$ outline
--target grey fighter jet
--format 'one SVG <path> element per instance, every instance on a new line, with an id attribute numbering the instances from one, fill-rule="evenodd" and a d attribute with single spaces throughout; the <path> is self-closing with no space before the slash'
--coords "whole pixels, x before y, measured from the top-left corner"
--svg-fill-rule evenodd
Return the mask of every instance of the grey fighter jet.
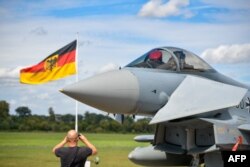
<path id="1" fill-rule="evenodd" d="M 151 50 L 121 69 L 99 74 L 66 87 L 61 92 L 81 102 L 106 112 L 115 114 L 122 119 L 123 115 L 145 115 L 153 117 L 150 124 L 156 124 L 155 135 L 138 136 L 134 139 L 139 142 L 151 142 L 150 146 L 137 148 L 130 153 L 128 157 L 134 163 L 145 166 L 197 166 L 202 163 L 206 163 L 206 167 L 219 167 L 223 166 L 223 162 L 221 152 L 225 150 L 232 150 L 233 147 L 239 150 L 250 150 L 250 94 L 249 87 L 219 73 L 199 57 L 192 53 L 186 50 L 174 47 L 162 47 Z"/>

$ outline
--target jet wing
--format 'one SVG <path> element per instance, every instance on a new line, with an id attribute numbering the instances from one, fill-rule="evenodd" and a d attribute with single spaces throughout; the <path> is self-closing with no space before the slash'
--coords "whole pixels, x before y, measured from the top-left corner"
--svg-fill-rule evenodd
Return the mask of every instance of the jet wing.
<path id="1" fill-rule="evenodd" d="M 237 128 L 243 131 L 245 131 L 250 132 L 250 124 L 245 124 L 241 125 Z"/>
<path id="2" fill-rule="evenodd" d="M 238 105 L 246 93 L 247 89 L 226 84 L 199 77 L 193 76 L 188 75 L 176 89 L 171 96 L 165 106 L 162 107 L 156 114 L 151 121 L 150 124 L 160 123 L 162 122 L 169 121 L 199 114 L 221 109 L 226 108 L 232 107 Z"/>

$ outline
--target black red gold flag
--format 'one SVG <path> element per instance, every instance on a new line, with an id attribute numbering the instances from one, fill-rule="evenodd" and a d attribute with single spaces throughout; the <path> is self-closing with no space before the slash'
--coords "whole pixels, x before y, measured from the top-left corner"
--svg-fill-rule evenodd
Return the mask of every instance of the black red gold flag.
<path id="1" fill-rule="evenodd" d="M 58 50 L 47 57 L 39 63 L 33 66 L 25 68 L 20 70 L 20 81 L 21 83 L 32 84 L 40 84 L 45 83 L 49 81 L 56 80 L 65 77 L 69 75 L 72 75 L 76 73 L 76 50 L 77 42 L 76 40 Z"/>

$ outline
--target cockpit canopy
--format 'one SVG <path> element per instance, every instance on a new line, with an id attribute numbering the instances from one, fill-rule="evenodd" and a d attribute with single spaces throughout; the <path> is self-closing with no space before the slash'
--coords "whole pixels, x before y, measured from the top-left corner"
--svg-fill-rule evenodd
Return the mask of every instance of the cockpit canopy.
<path id="1" fill-rule="evenodd" d="M 164 47 L 162 48 L 157 48 L 150 51 L 140 57 L 126 66 L 127 67 L 148 68 L 162 69 L 176 71 L 201 71 L 201 72 L 213 70 L 214 69 L 210 66 L 204 61 L 196 55 L 190 52 L 183 49 L 172 47 Z"/>

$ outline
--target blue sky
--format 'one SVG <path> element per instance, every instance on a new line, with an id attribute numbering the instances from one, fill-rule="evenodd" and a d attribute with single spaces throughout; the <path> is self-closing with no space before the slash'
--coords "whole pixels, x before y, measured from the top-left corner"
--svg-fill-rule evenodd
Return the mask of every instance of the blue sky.
<path id="1" fill-rule="evenodd" d="M 11 106 L 11 114 L 15 114 L 15 109 L 19 106 L 28 106 L 34 114 L 48 114 L 48 107 L 53 107 L 57 114 L 74 113 L 74 101 L 57 91 L 76 80 L 74 76 L 57 81 L 42 85 L 24 85 L 19 83 L 19 69 L 25 67 L 36 64 L 50 54 L 76 38 L 76 32 L 79 32 L 79 78 L 83 79 L 104 70 L 125 65 L 149 50 L 159 46 L 173 46 L 182 47 L 201 56 L 220 72 L 246 84 L 250 85 L 250 0 L 244 0 L 135 0 L 111 0 L 106 2 L 102 0 L 74 0 L 70 1 L 66 0 L 11 0 L 0 0 L 0 47 L 1 51 L 0 58 L 0 100 L 7 100 Z M 87 110 L 95 112 L 99 111 L 81 104 L 79 109 L 81 114 Z"/>

